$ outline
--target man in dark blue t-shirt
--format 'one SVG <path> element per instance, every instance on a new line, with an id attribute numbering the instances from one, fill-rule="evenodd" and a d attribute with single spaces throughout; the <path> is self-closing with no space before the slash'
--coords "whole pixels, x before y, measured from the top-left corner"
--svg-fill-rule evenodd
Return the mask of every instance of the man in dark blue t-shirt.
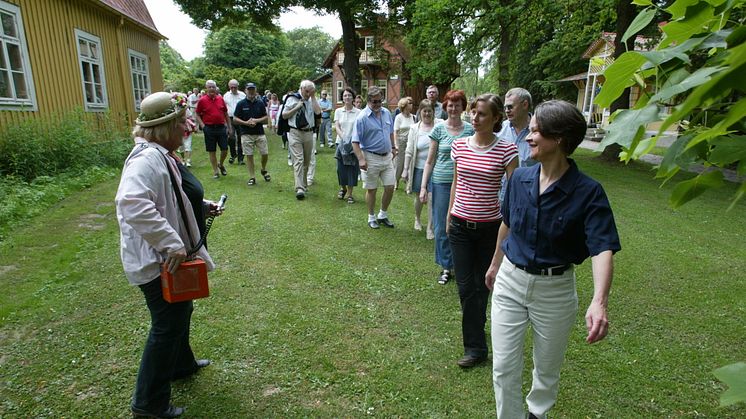
<path id="1" fill-rule="evenodd" d="M 266 169 L 268 158 L 268 146 L 267 139 L 264 132 L 263 124 L 267 122 L 267 114 L 265 104 L 257 94 L 255 83 L 247 83 L 246 88 L 246 98 L 238 102 L 235 109 L 233 120 L 234 124 L 239 125 L 241 133 L 240 137 L 244 155 L 246 156 L 247 167 L 249 175 L 248 185 L 252 186 L 256 184 L 254 160 L 253 157 L 255 147 L 261 153 L 261 174 L 267 183 L 272 179 Z"/>

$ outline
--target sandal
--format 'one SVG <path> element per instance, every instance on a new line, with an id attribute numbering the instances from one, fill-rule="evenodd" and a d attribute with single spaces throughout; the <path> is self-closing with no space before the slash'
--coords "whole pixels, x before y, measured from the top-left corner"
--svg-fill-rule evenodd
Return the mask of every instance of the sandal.
<path id="1" fill-rule="evenodd" d="M 247 183 L 247 185 L 252 186 L 256 184 L 256 179 L 254 178 L 250 178 Z"/>
<path id="2" fill-rule="evenodd" d="M 347 199 L 347 203 L 350 204 L 356 203 L 355 202 L 355 201 L 353 197 L 351 196 L 350 195 Z"/>
<path id="3" fill-rule="evenodd" d="M 447 270 L 443 270 L 440 275 L 437 282 L 441 285 L 445 285 L 449 282 L 452 277 L 451 271 Z"/>
<path id="4" fill-rule="evenodd" d="M 271 177 L 268 172 L 269 171 L 263 170 L 262 169 L 261 174 L 265 181 L 269 182 L 271 179 Z"/>
<path id="5" fill-rule="evenodd" d="M 337 195 L 337 198 L 340 200 L 344 199 L 346 192 L 346 190 L 344 189 L 340 189 Z"/>

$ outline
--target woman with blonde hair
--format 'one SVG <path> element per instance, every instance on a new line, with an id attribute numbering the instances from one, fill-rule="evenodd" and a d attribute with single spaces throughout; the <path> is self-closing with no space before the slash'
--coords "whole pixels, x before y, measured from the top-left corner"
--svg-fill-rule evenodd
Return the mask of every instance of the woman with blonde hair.
<path id="1" fill-rule="evenodd" d="M 423 99 L 419 105 L 417 115 L 419 122 L 411 126 L 407 139 L 402 177 L 406 182 L 406 194 L 414 193 L 415 197 L 414 201 L 415 215 L 414 229 L 417 231 L 422 231 L 421 214 L 424 203 L 418 198 L 422 187 L 422 180 L 424 168 L 427 160 L 430 143 L 430 133 L 436 124 L 443 120 L 434 118 L 434 108 L 432 102 L 427 99 Z M 432 225 L 432 214 L 428 215 L 427 236 L 428 240 L 434 237 Z M 429 193 L 427 202 L 431 202 L 431 196 Z"/>
<path id="2" fill-rule="evenodd" d="M 396 138 L 396 143 L 399 150 L 405 150 L 407 147 L 407 142 L 410 128 L 415 122 L 412 114 L 413 102 L 411 97 L 402 97 L 398 103 L 398 107 L 401 112 L 395 117 L 394 124 L 394 131 Z M 398 189 L 399 182 L 402 176 L 404 165 L 404 157 L 402 154 L 398 154 L 395 158 L 394 164 L 395 170 L 395 178 L 396 180 L 395 189 Z"/>
<path id="3" fill-rule="evenodd" d="M 203 235 L 206 217 L 219 215 L 221 211 L 215 203 L 203 200 L 204 192 L 201 184 L 181 163 L 175 152 L 181 144 L 186 126 L 186 97 L 179 93 L 156 92 L 143 99 L 134 131 L 135 146 L 125 163 L 115 200 L 117 217 L 120 229 L 120 254 L 126 276 L 130 284 L 138 286 L 142 292 L 151 317 L 151 326 L 140 363 L 131 409 L 135 417 L 171 418 L 180 416 L 185 409 L 170 404 L 172 380 L 188 377 L 210 364 L 209 360 L 195 358 L 189 343 L 189 331 L 193 305 L 191 300 L 171 303 L 164 300 L 161 285 L 161 268 L 174 273 Z M 214 269 L 214 264 L 204 245 L 195 251 L 196 257 L 204 260 L 208 270 Z"/>

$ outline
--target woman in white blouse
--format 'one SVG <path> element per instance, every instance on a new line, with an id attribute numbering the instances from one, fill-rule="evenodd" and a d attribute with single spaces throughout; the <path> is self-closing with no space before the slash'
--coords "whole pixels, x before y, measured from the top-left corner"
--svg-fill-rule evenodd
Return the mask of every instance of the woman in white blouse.
<path id="1" fill-rule="evenodd" d="M 418 231 L 422 230 L 421 215 L 423 204 L 419 199 L 419 195 L 424 167 L 427 159 L 430 142 L 429 134 L 436 123 L 443 121 L 440 119 L 434 119 L 434 109 L 433 104 L 429 99 L 425 99 L 420 102 L 417 115 L 419 122 L 411 126 L 408 132 L 408 138 L 406 144 L 405 156 L 403 160 L 403 171 L 401 176 L 406 182 L 406 194 L 415 193 L 414 203 L 415 213 L 414 229 Z M 433 239 L 434 235 L 432 227 L 432 217 L 428 216 L 427 239 Z"/>
<path id="2" fill-rule="evenodd" d="M 350 205 L 355 202 L 353 195 L 353 187 L 357 186 L 359 171 L 359 163 L 352 149 L 352 145 L 351 140 L 353 127 L 356 119 L 361 110 L 353 106 L 353 100 L 355 96 L 354 91 L 349 87 L 344 89 L 343 98 L 344 105 L 336 110 L 334 116 L 338 147 L 335 154 L 337 161 L 337 172 L 340 189 L 337 195 L 338 199 L 343 200 L 347 196 L 347 201 Z"/>
<path id="3" fill-rule="evenodd" d="M 398 150 L 404 150 L 407 148 L 407 144 L 410 128 L 415 122 L 412 114 L 413 102 L 411 97 L 404 97 L 399 100 L 398 105 L 401 112 L 395 117 L 394 126 Z M 395 167 L 396 185 L 396 189 L 397 189 L 404 170 L 404 157 L 400 154 L 395 157 L 394 165 Z"/>

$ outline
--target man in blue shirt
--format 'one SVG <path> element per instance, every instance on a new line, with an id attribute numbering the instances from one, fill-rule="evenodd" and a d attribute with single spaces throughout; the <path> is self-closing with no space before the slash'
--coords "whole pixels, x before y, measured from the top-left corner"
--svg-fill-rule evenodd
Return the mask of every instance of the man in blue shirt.
<path id="1" fill-rule="evenodd" d="M 256 184 L 254 159 L 254 148 L 258 149 L 261 156 L 261 175 L 268 183 L 271 179 L 269 174 L 266 169 L 268 158 L 268 146 L 267 139 L 264 132 L 263 125 L 267 120 L 266 107 L 261 99 L 257 94 L 255 83 L 247 83 L 246 88 L 246 97 L 237 103 L 235 109 L 233 119 L 233 123 L 241 127 L 240 142 L 247 161 L 247 167 L 249 175 L 248 185 L 252 186 Z"/>
<path id="2" fill-rule="evenodd" d="M 327 99 L 327 92 L 324 90 L 321 91 L 321 98 L 318 102 L 322 112 L 321 124 L 318 133 L 318 139 L 320 147 L 324 148 L 324 142 L 326 139 L 327 147 L 332 147 L 333 143 L 332 141 L 331 122 L 331 113 L 333 110 L 333 106 L 331 101 Z"/>
<path id="3" fill-rule="evenodd" d="M 393 197 L 395 181 L 395 173 L 393 165 L 393 159 L 398 152 L 395 141 L 392 116 L 389 110 L 382 106 L 383 102 L 382 91 L 375 85 L 368 90 L 368 106 L 361 111 L 357 118 L 353 127 L 352 136 L 353 150 L 358 159 L 360 168 L 362 172 L 363 186 L 366 190 L 366 201 L 368 212 L 368 224 L 370 228 L 378 229 L 381 224 L 392 229 L 394 225 L 388 218 L 387 210 Z M 380 210 L 376 218 L 374 212 L 378 183 L 380 178 L 384 188 Z"/>
<path id="4" fill-rule="evenodd" d="M 506 114 L 507 120 L 503 121 L 501 130 L 498 134 L 499 137 L 508 141 L 514 144 L 518 147 L 519 155 L 519 167 L 533 166 L 537 162 L 530 157 L 530 148 L 525 140 L 529 132 L 528 127 L 531 116 L 530 110 L 532 102 L 531 94 L 525 89 L 519 87 L 511 89 L 506 93 L 504 103 L 504 109 Z"/>

